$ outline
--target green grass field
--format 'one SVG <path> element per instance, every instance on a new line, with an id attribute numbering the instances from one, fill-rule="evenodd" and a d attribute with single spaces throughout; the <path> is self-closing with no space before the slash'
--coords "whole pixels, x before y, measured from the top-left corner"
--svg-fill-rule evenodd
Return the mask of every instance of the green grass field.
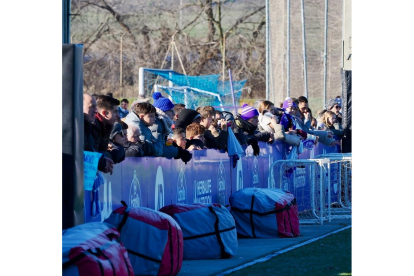
<path id="1" fill-rule="evenodd" d="M 351 264 L 351 245 L 352 228 L 350 228 L 299 248 L 290 251 L 275 257 L 266 262 L 257 264 L 235 272 L 229 275 L 233 276 L 270 275 L 286 276 L 303 275 L 331 276 L 336 275 L 352 275 Z"/>

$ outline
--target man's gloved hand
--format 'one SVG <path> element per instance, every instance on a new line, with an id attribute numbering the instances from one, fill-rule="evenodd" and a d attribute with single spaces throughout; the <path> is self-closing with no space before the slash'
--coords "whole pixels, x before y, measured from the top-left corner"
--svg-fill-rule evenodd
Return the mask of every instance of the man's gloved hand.
<path id="1" fill-rule="evenodd" d="M 254 139 L 255 138 L 251 138 L 248 140 L 248 144 L 252 146 L 253 150 L 254 156 L 259 156 L 260 152 L 260 148 L 258 144 L 258 140 Z"/>
<path id="2" fill-rule="evenodd" d="M 188 151 L 181 148 L 176 148 L 178 149 L 178 153 L 176 157 L 173 158 L 177 159 L 181 159 L 186 165 L 192 158 L 192 153 L 191 153 Z"/>

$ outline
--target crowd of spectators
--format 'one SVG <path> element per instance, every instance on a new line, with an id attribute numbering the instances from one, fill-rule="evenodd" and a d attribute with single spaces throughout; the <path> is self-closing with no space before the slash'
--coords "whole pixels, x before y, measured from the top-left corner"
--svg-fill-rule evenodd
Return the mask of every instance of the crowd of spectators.
<path id="1" fill-rule="evenodd" d="M 83 97 L 83 106 L 85 127 L 84 144 L 84 150 L 102 153 L 98 166 L 99 171 L 112 174 L 113 165 L 121 162 L 127 157 L 135 157 L 152 156 L 179 159 L 186 163 L 190 161 L 194 150 L 211 149 L 227 151 L 227 144 L 230 128 L 241 146 L 251 146 L 256 157 L 260 152 L 259 141 L 271 144 L 275 141 L 282 141 L 293 146 L 299 146 L 301 142 L 305 140 L 313 145 L 319 143 L 329 146 L 338 145 L 343 135 L 341 124 L 341 98 L 329 99 L 323 110 L 314 115 L 309 107 L 307 98 L 303 96 L 296 98 L 287 98 L 276 107 L 272 102 L 265 100 L 255 102 L 253 106 L 244 103 L 239 114 L 217 110 L 211 106 L 202 106 L 195 110 L 186 108 L 184 104 L 173 104 L 169 98 L 163 97 L 159 91 L 152 95 L 153 104 L 149 104 L 149 98 L 141 98 L 133 102 L 128 110 L 129 101 L 126 99 L 118 100 L 109 95 L 92 95 L 85 93 Z"/>

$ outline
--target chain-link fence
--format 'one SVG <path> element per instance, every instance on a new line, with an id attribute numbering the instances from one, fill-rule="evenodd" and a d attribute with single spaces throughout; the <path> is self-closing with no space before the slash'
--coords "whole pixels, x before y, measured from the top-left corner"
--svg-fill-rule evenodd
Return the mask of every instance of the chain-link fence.
<path id="1" fill-rule="evenodd" d="M 324 107 L 324 77 L 325 67 L 324 63 L 325 43 L 325 0 L 299 0 L 294 1 L 286 0 L 269 0 L 269 49 L 270 53 L 269 72 L 269 99 L 276 104 L 283 101 L 287 96 L 288 90 L 287 84 L 288 80 L 287 66 L 290 66 L 289 97 L 298 97 L 306 94 L 304 73 L 305 69 L 302 24 L 302 1 L 303 1 L 304 21 L 306 48 L 307 88 L 309 104 L 314 114 Z M 342 45 L 342 23 L 343 1 L 328 1 L 327 10 L 326 85 L 326 99 L 333 98 L 342 94 L 341 85 Z M 290 46 L 288 52 L 288 34 L 290 37 Z M 288 7 L 290 18 L 288 22 Z M 288 24 L 290 28 L 288 33 Z"/>

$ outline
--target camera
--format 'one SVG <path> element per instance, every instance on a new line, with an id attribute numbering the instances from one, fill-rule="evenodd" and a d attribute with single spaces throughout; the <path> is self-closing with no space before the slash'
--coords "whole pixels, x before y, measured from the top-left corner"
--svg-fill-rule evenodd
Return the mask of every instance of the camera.
<path id="1" fill-rule="evenodd" d="M 231 123 L 229 120 L 227 123 L 228 128 L 229 127 L 231 127 Z M 221 126 L 221 122 L 220 119 L 217 123 L 219 127 Z"/>

